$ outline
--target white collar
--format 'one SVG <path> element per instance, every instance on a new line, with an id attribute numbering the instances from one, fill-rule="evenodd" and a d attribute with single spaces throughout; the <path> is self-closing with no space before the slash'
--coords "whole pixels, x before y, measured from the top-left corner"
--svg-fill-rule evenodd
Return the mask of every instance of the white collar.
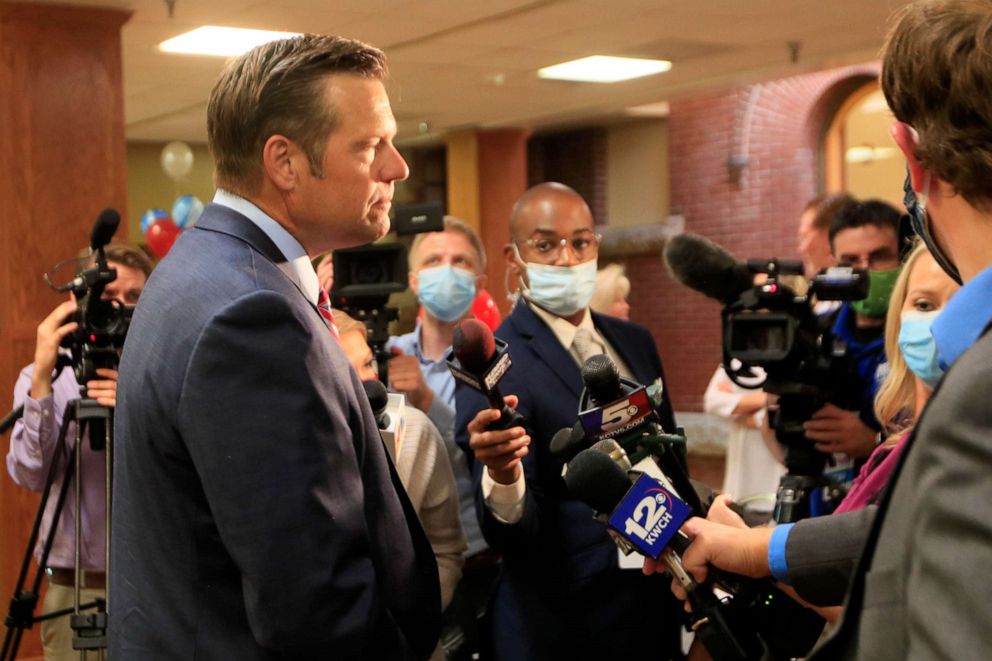
<path id="1" fill-rule="evenodd" d="M 567 350 L 571 349 L 577 329 L 582 328 L 588 330 L 591 335 L 601 346 L 606 347 L 605 343 L 595 327 L 588 307 L 584 311 L 583 317 L 577 326 L 563 318 L 549 312 L 537 305 L 527 301 L 527 304 L 533 312 L 547 324 L 561 344 Z"/>
<path id="2" fill-rule="evenodd" d="M 284 227 L 249 200 L 219 188 L 213 199 L 214 203 L 231 209 L 243 215 L 256 225 L 276 246 L 287 260 L 299 278 L 302 291 L 312 303 L 317 304 L 320 286 L 319 281 L 310 259 L 301 243 Z"/>

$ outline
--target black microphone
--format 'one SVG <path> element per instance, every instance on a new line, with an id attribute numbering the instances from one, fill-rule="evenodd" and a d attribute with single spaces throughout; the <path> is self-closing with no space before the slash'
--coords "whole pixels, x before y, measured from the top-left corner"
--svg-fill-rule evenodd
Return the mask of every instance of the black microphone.
<path id="1" fill-rule="evenodd" d="M 616 400 L 621 394 L 621 381 L 618 367 L 608 355 L 600 354 L 592 356 L 585 361 L 581 368 L 581 374 L 583 381 L 594 404 L 601 406 L 606 403 Z"/>
<path id="2" fill-rule="evenodd" d="M 619 447 L 614 441 L 605 441 L 614 445 L 614 450 L 608 453 L 595 446 L 577 454 L 569 464 L 564 479 L 570 494 L 605 516 L 614 538 L 618 537 L 643 555 L 657 559 L 676 535 L 678 529 L 692 514 L 691 509 L 660 482 L 645 473 L 635 474 L 633 482 L 625 467 L 630 465 L 624 453 L 619 464 L 615 456 Z M 682 546 L 681 540 L 675 543 Z"/>
<path id="3" fill-rule="evenodd" d="M 501 415 L 498 420 L 490 424 L 487 428 L 501 430 L 523 425 L 524 417 L 506 404 L 497 385 L 512 365 L 506 343 L 494 337 L 489 327 L 478 319 L 465 319 L 454 330 L 452 348 L 447 357 L 447 364 L 454 377 L 485 395 L 491 407 L 500 411 Z"/>
<path id="4" fill-rule="evenodd" d="M 675 279 L 686 286 L 726 305 L 735 302 L 742 293 L 753 286 L 753 274 L 746 264 L 739 262 L 729 253 L 713 242 L 701 236 L 690 234 L 680 234 L 669 240 L 664 248 L 664 260 L 669 271 Z"/>
<path id="5" fill-rule="evenodd" d="M 596 511 L 607 524 L 612 539 L 625 552 L 635 551 L 642 555 L 661 560 L 686 591 L 693 606 L 693 629 L 714 659 L 757 659 L 765 646 L 772 652 L 771 658 L 790 658 L 807 655 L 820 633 L 824 622 L 819 615 L 786 596 L 768 579 L 751 579 L 710 567 L 710 580 L 698 585 L 682 566 L 679 557 L 688 547 L 691 541 L 678 529 L 690 514 L 688 506 L 648 475 L 627 471 L 608 454 L 591 448 L 576 455 L 570 463 L 564 478 L 570 493 Z M 730 592 L 733 598 L 728 605 L 711 591 L 715 582 Z"/>
<path id="6" fill-rule="evenodd" d="M 379 429 L 384 430 L 388 428 L 390 424 L 390 419 L 386 411 L 388 403 L 388 392 L 384 385 L 378 380 L 369 380 L 362 382 Z"/>
<path id="7" fill-rule="evenodd" d="M 553 456 L 564 463 L 568 463 L 579 452 L 589 447 L 588 440 L 581 422 L 576 422 L 572 428 L 561 428 L 553 437 L 549 446 L 549 450 Z"/>
<path id="8" fill-rule="evenodd" d="M 110 242 L 120 223 L 121 218 L 119 213 L 116 209 L 108 208 L 101 212 L 94 225 L 91 234 L 90 247 L 94 252 L 104 247 Z"/>

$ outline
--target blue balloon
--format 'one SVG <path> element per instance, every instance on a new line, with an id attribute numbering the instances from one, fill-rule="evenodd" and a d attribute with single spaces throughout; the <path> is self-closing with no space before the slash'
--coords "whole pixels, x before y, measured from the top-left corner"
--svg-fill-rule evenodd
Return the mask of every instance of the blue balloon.
<path id="1" fill-rule="evenodd" d="M 180 229 L 188 229 L 194 225 L 203 211 L 204 205 L 198 198 L 192 195 L 183 195 L 177 198 L 172 208 L 172 219 Z"/>
<path id="2" fill-rule="evenodd" d="M 140 224 L 142 235 L 146 234 L 150 226 L 156 221 L 169 218 L 169 214 L 165 210 L 158 208 L 150 208 L 142 216 Z"/>

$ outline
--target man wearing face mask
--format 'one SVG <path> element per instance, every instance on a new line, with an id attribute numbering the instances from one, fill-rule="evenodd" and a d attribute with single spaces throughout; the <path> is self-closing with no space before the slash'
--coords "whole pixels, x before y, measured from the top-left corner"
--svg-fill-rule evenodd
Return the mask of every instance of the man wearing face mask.
<path id="1" fill-rule="evenodd" d="M 466 639 L 465 649 L 475 652 L 480 646 L 475 622 L 485 607 L 498 565 L 498 556 L 490 550 L 483 537 L 475 511 L 472 481 L 467 458 L 454 439 L 455 409 L 455 381 L 444 359 L 451 346 L 454 329 L 461 320 L 471 315 L 471 307 L 477 292 L 485 286 L 486 256 L 481 240 L 473 228 L 458 218 L 445 215 L 443 231 L 418 234 L 411 247 L 409 255 L 409 285 L 421 304 L 422 316 L 413 332 L 390 338 L 387 348 L 394 354 L 389 363 L 389 385 L 395 391 L 405 395 L 409 404 L 423 411 L 439 430 L 444 441 L 457 486 L 461 524 L 468 546 L 463 576 L 455 598 L 454 615 Z"/>
<path id="2" fill-rule="evenodd" d="M 833 336 L 845 342 L 852 381 L 851 388 L 856 395 L 857 410 L 846 410 L 833 404 L 827 404 L 815 413 L 804 425 L 807 438 L 814 442 L 819 450 L 832 453 L 843 453 L 856 460 L 866 458 L 874 449 L 881 426 L 875 417 L 873 402 L 879 385 L 884 378 L 887 368 L 884 347 L 885 318 L 893 287 L 900 271 L 898 229 L 901 214 L 888 204 L 879 200 L 869 200 L 862 202 L 850 201 L 840 209 L 831 223 L 829 235 L 831 249 L 838 265 L 869 269 L 870 291 L 866 299 L 844 303 L 836 313 L 832 330 Z"/>
<path id="3" fill-rule="evenodd" d="M 599 240 L 588 205 L 574 190 L 557 183 L 543 183 L 527 191 L 516 203 L 510 221 L 511 242 L 505 249 L 510 282 L 519 285 L 520 301 L 494 334 L 508 344 L 512 365 L 500 384 L 502 393 L 511 393 L 527 425 L 503 431 L 484 431 L 496 412 L 474 391 L 460 385 L 456 389 L 458 443 L 474 452 L 476 492 L 483 531 L 490 545 L 503 555 L 503 567 L 492 608 L 493 659 L 608 658 L 678 658 L 678 608 L 664 593 L 666 586 L 619 567 L 617 550 L 604 526 L 592 519 L 588 506 L 570 496 L 561 477 L 562 463 L 550 454 L 549 444 L 556 431 L 574 424 L 583 383 L 579 366 L 589 356 L 606 353 L 617 363 L 621 374 L 646 385 L 663 380 L 662 366 L 651 335 L 641 326 L 592 312 L 587 308 L 595 285 Z M 675 429 L 671 407 L 666 396 L 660 422 L 665 429 Z"/>

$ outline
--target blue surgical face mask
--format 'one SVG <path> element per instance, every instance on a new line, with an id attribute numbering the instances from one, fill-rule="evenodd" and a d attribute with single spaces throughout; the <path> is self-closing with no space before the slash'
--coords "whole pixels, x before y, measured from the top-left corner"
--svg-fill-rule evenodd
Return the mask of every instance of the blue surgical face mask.
<path id="1" fill-rule="evenodd" d="M 593 260 L 569 267 L 548 265 L 526 262 L 526 269 L 529 286 L 523 290 L 523 296 L 540 307 L 558 316 L 570 316 L 587 306 L 594 292 L 597 267 L 597 260 Z"/>
<path id="2" fill-rule="evenodd" d="M 419 292 L 418 297 L 421 303 L 431 315 L 443 322 L 452 322 L 462 317 L 470 308 L 476 295 L 476 275 L 463 269 L 446 265 L 424 269 L 418 272 Z"/>
<path id="3" fill-rule="evenodd" d="M 899 347 L 909 369 L 929 387 L 933 390 L 943 375 L 943 371 L 939 365 L 936 345 L 931 332 L 931 325 L 939 312 L 906 311 L 902 313 L 900 331 L 898 341 Z"/>

